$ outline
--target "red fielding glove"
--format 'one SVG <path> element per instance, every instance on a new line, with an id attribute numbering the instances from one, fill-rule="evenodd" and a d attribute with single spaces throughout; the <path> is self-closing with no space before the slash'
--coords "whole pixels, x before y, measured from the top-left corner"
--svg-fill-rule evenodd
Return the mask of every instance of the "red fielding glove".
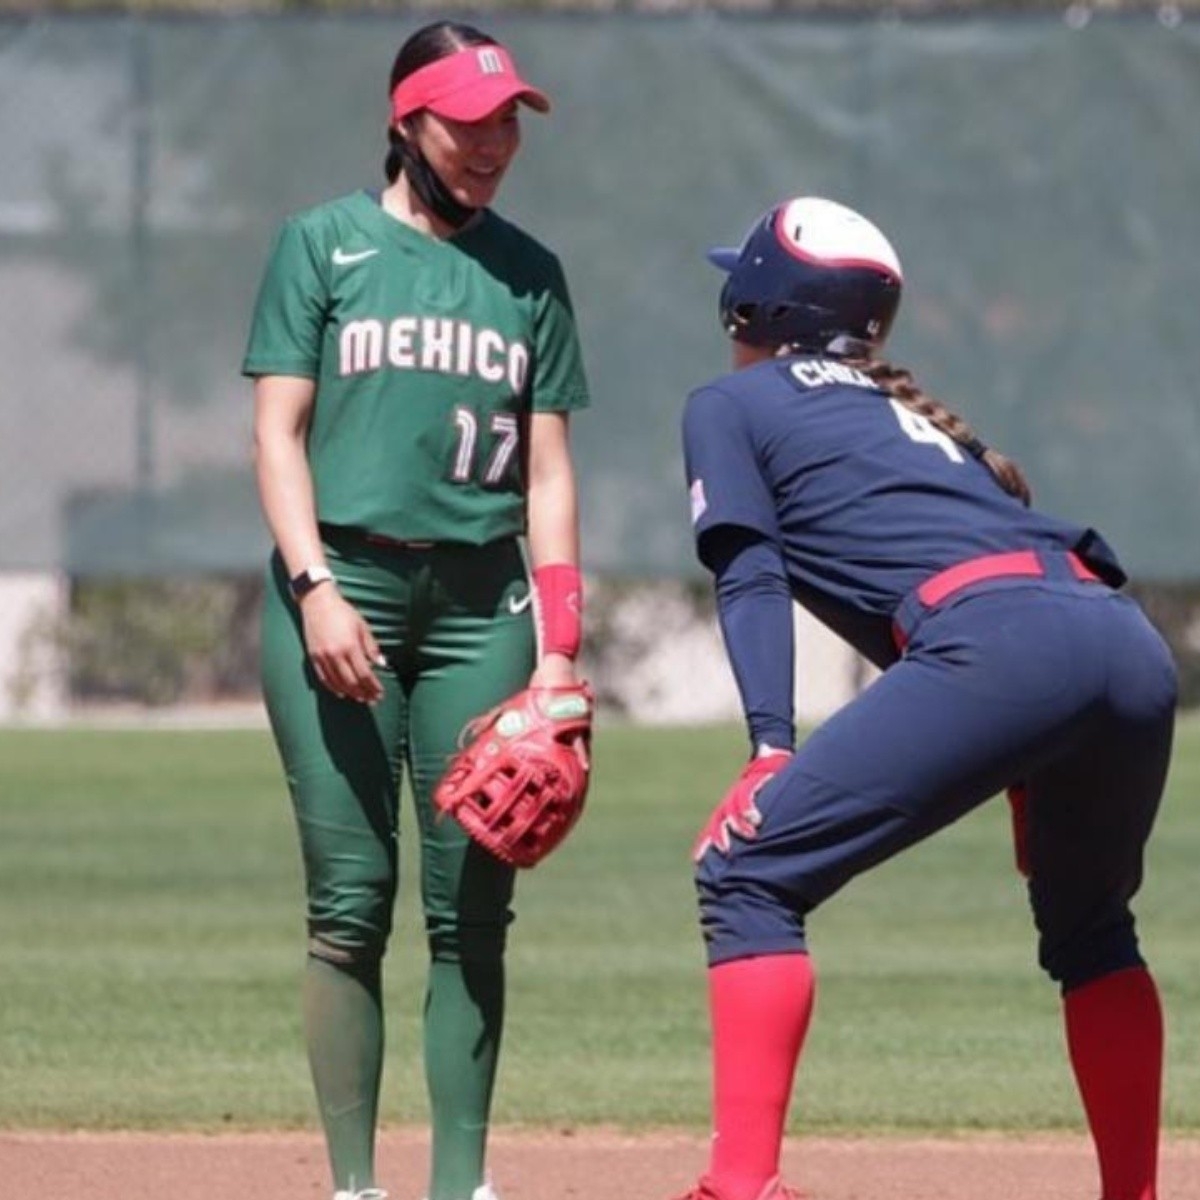
<path id="1" fill-rule="evenodd" d="M 594 702 L 587 683 L 568 686 L 527 688 L 466 725 L 463 747 L 452 759 L 432 798 L 439 813 L 451 813 L 477 843 L 502 861 L 519 868 L 533 867 L 561 843 L 582 814 L 590 777 L 589 750 Z"/>
<path id="2" fill-rule="evenodd" d="M 762 820 L 762 815 L 755 803 L 756 796 L 765 784 L 786 765 L 792 756 L 792 751 L 766 748 L 750 761 L 713 811 L 695 843 L 692 852 L 693 860 L 698 862 L 709 849 L 716 849 L 718 853 L 727 854 L 731 848 L 731 837 L 735 834 L 744 839 L 753 839 Z"/>

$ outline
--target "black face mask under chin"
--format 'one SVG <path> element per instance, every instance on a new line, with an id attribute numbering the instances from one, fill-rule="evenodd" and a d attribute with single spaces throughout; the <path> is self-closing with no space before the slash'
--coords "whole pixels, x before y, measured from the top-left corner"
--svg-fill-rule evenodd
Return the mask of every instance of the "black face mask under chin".
<path id="1" fill-rule="evenodd" d="M 457 201 L 443 182 L 436 174 L 419 148 L 407 141 L 396 138 L 396 148 L 401 160 L 403 173 L 422 203 L 451 228 L 460 230 L 480 209 L 464 205 Z"/>

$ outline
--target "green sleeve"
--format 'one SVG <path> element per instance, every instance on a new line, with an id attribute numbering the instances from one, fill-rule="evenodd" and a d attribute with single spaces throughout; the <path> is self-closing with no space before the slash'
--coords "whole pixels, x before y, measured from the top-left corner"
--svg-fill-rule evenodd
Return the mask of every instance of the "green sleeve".
<path id="1" fill-rule="evenodd" d="M 263 277 L 254 311 L 242 372 L 246 376 L 281 374 L 316 379 L 319 375 L 323 332 L 328 301 L 327 283 L 310 240 L 302 224 L 294 218 L 285 223 L 277 236 Z"/>
<path id="2" fill-rule="evenodd" d="M 546 286 L 539 297 L 535 317 L 535 338 L 531 401 L 532 411 L 566 411 L 586 407 L 590 401 L 581 350 L 568 288 L 560 265 L 554 258 Z"/>

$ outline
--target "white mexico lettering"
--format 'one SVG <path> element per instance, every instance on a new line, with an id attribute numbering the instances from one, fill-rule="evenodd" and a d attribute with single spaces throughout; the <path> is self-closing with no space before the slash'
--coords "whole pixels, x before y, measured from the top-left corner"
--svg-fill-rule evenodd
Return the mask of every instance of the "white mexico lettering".
<path id="1" fill-rule="evenodd" d="M 372 373 L 384 368 L 474 377 L 491 384 L 506 384 L 515 396 L 524 390 L 530 358 L 529 348 L 522 341 L 509 341 L 497 330 L 447 318 L 405 316 L 394 317 L 388 323 L 371 317 L 346 323 L 339 335 L 339 374 L 343 377 Z"/>
<path id="2" fill-rule="evenodd" d="M 505 347 L 502 337 L 495 330 L 483 329 L 476 338 L 476 354 L 475 369 L 477 374 L 487 382 L 500 382 L 505 377 L 505 365 L 503 361 L 498 362 L 492 357 L 497 354 L 503 354 Z"/>
<path id="3" fill-rule="evenodd" d="M 510 388 L 515 395 L 519 395 L 524 389 L 527 376 L 529 360 L 529 350 L 523 343 L 517 342 L 509 345 L 508 350 L 508 380 Z"/>
<path id="4" fill-rule="evenodd" d="M 417 330 L 417 321 L 412 318 L 399 318 L 391 322 L 388 332 L 388 361 L 391 366 L 401 369 L 409 369 L 415 366 L 414 338 Z"/>
<path id="5" fill-rule="evenodd" d="M 339 373 L 344 376 L 378 370 L 382 364 L 383 332 L 382 322 L 372 319 L 350 322 L 342 330 L 339 345 Z"/>
<path id="6" fill-rule="evenodd" d="M 449 318 L 424 318 L 421 323 L 422 338 L 421 355 L 421 366 L 422 370 L 446 373 L 451 372 L 453 351 L 454 324 Z"/>

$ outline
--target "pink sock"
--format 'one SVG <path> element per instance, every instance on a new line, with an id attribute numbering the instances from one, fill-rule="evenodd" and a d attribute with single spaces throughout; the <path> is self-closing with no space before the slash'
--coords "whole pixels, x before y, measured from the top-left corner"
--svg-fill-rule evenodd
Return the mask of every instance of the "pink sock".
<path id="1" fill-rule="evenodd" d="M 813 1008 L 815 980 L 809 955 L 791 952 L 737 960 L 711 967 L 708 974 L 712 1039 L 714 1133 L 707 1181 L 723 1200 L 756 1200 L 766 1183 L 778 1174 L 782 1139 L 794 1073 Z"/>
<path id="2" fill-rule="evenodd" d="M 1068 992 L 1063 1001 L 1069 1054 L 1098 1156 L 1104 1200 L 1155 1200 L 1163 1050 L 1163 1017 L 1154 978 L 1140 966 L 1115 972 Z"/>

